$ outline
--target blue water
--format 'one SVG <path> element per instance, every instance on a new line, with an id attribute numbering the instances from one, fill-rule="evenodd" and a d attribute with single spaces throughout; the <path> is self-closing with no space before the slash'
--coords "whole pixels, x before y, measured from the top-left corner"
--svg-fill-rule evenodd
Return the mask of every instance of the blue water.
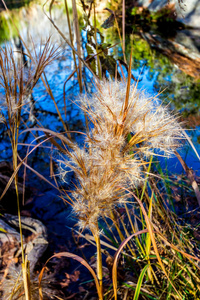
<path id="1" fill-rule="evenodd" d="M 68 47 L 62 52 L 62 56 L 54 60 L 50 65 L 46 67 L 45 72 L 50 87 L 53 93 L 56 102 L 64 120 L 65 118 L 64 104 L 63 97 L 63 84 L 68 77 L 72 73 L 71 64 L 72 56 L 70 55 L 69 48 Z M 37 117 L 44 128 L 48 128 L 54 131 L 60 132 L 63 131 L 62 123 L 58 119 L 55 106 L 50 96 L 48 95 L 41 79 L 40 79 L 36 87 L 34 88 L 33 93 L 34 100 L 36 101 L 35 108 L 37 112 Z M 76 74 L 65 84 L 65 91 L 67 110 L 67 116 L 66 120 L 72 130 L 84 130 L 84 126 L 85 122 L 83 114 L 74 102 L 76 98 L 80 97 L 79 88 Z M 159 72 L 155 70 L 155 72 L 152 77 L 152 70 L 146 66 L 141 75 L 141 69 L 136 70 L 132 70 L 132 74 L 139 79 L 138 86 L 139 89 L 143 89 L 148 93 L 155 96 L 157 92 L 155 85 Z M 180 148 L 179 152 L 189 167 L 194 169 L 199 175 L 200 169 L 200 162 L 191 146 L 187 141 L 183 141 L 183 147 Z M 11 157 L 10 145 L 8 139 L 3 139 L 0 146 L 1 154 L 1 160 Z M 197 137 L 199 133 L 199 126 L 195 129 L 187 130 L 187 133 L 191 140 L 197 152 L 200 153 L 200 145 L 198 142 Z M 179 173 L 183 172 L 182 167 L 175 157 L 168 160 L 168 168 L 170 172 L 175 172 Z M 85 73 L 85 79 L 86 87 L 89 86 L 87 89 L 95 91 L 95 89 L 91 80 L 92 74 L 87 70 Z M 165 80 L 169 82 L 172 75 L 169 74 Z M 123 74 L 127 75 L 126 69 Z M 0 92 L 2 95 L 2 89 L 1 87 Z M 5 108 L 2 112 L 6 113 Z M 173 96 L 169 94 L 169 98 Z M 78 128 L 80 124 L 82 128 Z M 117 69 L 120 73 L 120 68 Z M 29 137 L 29 143 L 31 140 Z"/>

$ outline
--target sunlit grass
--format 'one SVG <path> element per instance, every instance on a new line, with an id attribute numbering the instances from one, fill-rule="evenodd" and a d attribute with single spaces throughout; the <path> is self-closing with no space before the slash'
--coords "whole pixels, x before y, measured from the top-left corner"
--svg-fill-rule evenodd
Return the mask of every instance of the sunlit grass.
<path id="1" fill-rule="evenodd" d="M 59 133 L 40 127 L 29 129 L 25 131 L 44 131 L 45 137 L 22 159 L 18 157 L 18 145 L 20 131 L 21 111 L 38 80 L 44 73 L 44 69 L 57 55 L 57 50 L 47 41 L 44 50 L 40 52 L 39 57 L 32 55 L 26 47 L 27 54 L 31 59 L 34 67 L 24 81 L 24 64 L 16 65 L 11 51 L 3 50 L 0 57 L 0 64 L 2 73 L 1 84 L 5 88 L 7 115 L 1 115 L 1 120 L 7 127 L 13 151 L 13 163 L 14 173 L 10 181 L 15 180 L 17 193 L 17 174 L 21 165 L 31 168 L 26 162 L 28 155 L 47 141 L 52 143 L 52 148 L 60 154 L 60 158 L 56 161 L 60 166 L 59 172 L 64 179 L 69 172 L 73 172 L 75 179 L 73 188 L 69 191 L 64 191 L 63 184 L 60 190 L 57 180 L 54 187 L 60 191 L 60 195 L 63 200 L 72 206 L 72 211 L 78 220 L 77 225 L 82 237 L 86 228 L 93 234 L 87 238 L 91 243 L 96 244 L 96 269 L 94 270 L 87 261 L 77 255 L 67 252 L 58 253 L 52 257 L 65 257 L 74 259 L 86 267 L 93 277 L 99 299 L 196 299 L 200 298 L 199 277 L 199 257 L 198 244 L 194 238 L 192 226 L 183 225 L 177 215 L 174 204 L 173 185 L 169 178 L 161 168 L 152 176 L 155 170 L 153 159 L 154 155 L 169 156 L 181 145 L 184 138 L 183 131 L 176 118 L 157 98 L 137 89 L 137 84 L 131 85 L 131 60 L 129 68 L 127 84 L 117 80 L 99 81 L 98 76 L 93 73 L 96 83 L 96 91 L 92 96 L 81 95 L 77 103 L 84 113 L 88 122 L 88 126 L 83 134 L 83 141 L 82 146 L 71 140 L 70 131 L 56 105 L 56 110 L 61 121 L 65 132 Z M 72 48 L 80 89 L 82 91 L 82 63 L 91 70 L 81 55 L 80 49 L 76 50 L 71 37 L 69 42 L 59 30 L 57 31 Z M 32 276 L 28 277 L 25 256 L 23 260 L 24 278 L 20 282 L 20 293 L 24 293 L 23 286 L 24 281 L 26 300 L 31 300 L 31 280 Z M 52 100 L 56 103 L 46 77 L 44 75 L 43 82 Z M 41 282 L 45 267 L 39 275 L 39 297 L 43 300 L 43 290 Z M 109 279 L 104 277 L 103 270 L 104 258 L 102 254 L 106 256 L 107 265 L 105 266 L 109 271 Z M 177 182 L 178 188 L 188 188 L 189 183 L 185 180 L 181 186 Z M 100 79 L 101 67 L 97 52 L 98 70 Z M 15 279 L 13 290 L 18 285 L 18 279 L 15 275 Z M 33 170 L 41 179 L 48 181 L 45 177 Z M 73 1 L 74 14 L 76 15 L 76 5 Z M 49 21 L 53 22 L 50 9 Z M 18 202 L 18 212 L 20 221 L 20 208 Z M 76 66 L 76 55 L 80 63 Z M 10 299 L 14 296 L 8 291 Z M 23 253 L 23 239 L 21 243 Z M 79 43 L 81 38 L 76 38 Z M 22 163 L 18 164 L 18 158 Z"/>

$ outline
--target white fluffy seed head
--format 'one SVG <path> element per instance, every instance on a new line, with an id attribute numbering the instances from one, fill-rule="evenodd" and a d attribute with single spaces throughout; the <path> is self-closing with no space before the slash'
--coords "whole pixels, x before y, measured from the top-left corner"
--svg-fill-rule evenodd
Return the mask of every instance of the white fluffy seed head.
<path id="1" fill-rule="evenodd" d="M 153 153 L 155 149 L 158 149 L 166 155 L 170 155 L 178 145 L 178 141 L 183 137 L 181 128 L 177 121 L 176 117 L 169 112 L 166 106 L 162 106 L 159 100 L 146 94 L 145 92 L 137 90 L 134 85 L 130 87 L 128 102 L 126 97 L 127 93 L 126 85 L 116 81 L 110 82 L 103 82 L 99 85 L 96 93 L 90 98 L 82 97 L 81 102 L 82 108 L 86 113 L 93 124 L 85 140 L 83 150 L 76 146 L 68 154 L 68 158 L 65 162 L 66 167 L 71 169 L 75 174 L 77 182 L 75 185 L 75 189 L 72 193 L 73 203 L 73 209 L 79 220 L 79 227 L 84 228 L 88 227 L 94 233 L 99 217 L 109 215 L 115 206 L 127 200 L 128 196 L 124 191 L 126 189 L 134 188 L 143 181 L 142 170 L 142 166 L 144 163 L 144 157 Z"/>
<path id="2" fill-rule="evenodd" d="M 135 186 L 141 181 L 141 162 L 136 160 L 132 155 L 126 154 L 127 155 L 122 154 L 120 148 L 111 151 L 109 148 L 101 150 L 103 148 L 96 146 L 80 151 L 78 149 L 71 151 L 68 158 L 65 163 L 66 163 L 67 167 L 72 167 L 76 178 L 75 189 L 71 192 L 71 196 L 74 202 L 73 207 L 74 212 L 80 220 L 79 225 L 82 228 L 89 228 L 94 232 L 99 217 L 109 215 L 113 208 L 118 204 L 126 201 L 127 196 L 122 189 L 122 187 L 127 188 Z"/>
<path id="3" fill-rule="evenodd" d="M 145 91 L 138 91 L 133 84 L 130 88 L 128 105 L 126 111 L 126 116 L 124 120 L 124 106 L 127 90 L 126 85 L 120 82 L 114 81 L 116 82 L 104 82 L 98 86 L 97 93 L 93 95 L 90 99 L 83 100 L 83 106 L 94 121 L 94 126 L 95 130 L 98 126 L 98 135 L 102 137 L 102 139 L 98 138 L 103 145 L 103 135 L 108 136 L 110 141 L 116 139 L 116 134 L 112 134 L 117 125 L 123 127 L 122 135 L 125 140 L 128 133 L 138 136 L 135 145 L 143 146 L 144 154 L 152 153 L 154 149 L 158 149 L 167 155 L 172 154 L 174 149 L 178 147 L 180 139 L 183 139 L 182 129 L 177 121 L 177 118 L 170 113 L 167 107 L 162 105 L 158 98 L 149 96 Z M 92 131 L 94 137 L 96 136 L 96 132 Z"/>

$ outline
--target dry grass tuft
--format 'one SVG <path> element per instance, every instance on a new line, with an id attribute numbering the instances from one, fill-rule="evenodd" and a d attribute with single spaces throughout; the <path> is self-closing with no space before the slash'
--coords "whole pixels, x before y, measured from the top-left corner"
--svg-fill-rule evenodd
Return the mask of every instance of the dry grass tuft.
<path id="1" fill-rule="evenodd" d="M 142 183 L 143 179 L 143 165 L 147 164 L 146 158 L 150 155 L 155 154 L 154 149 L 163 155 L 170 155 L 179 145 L 179 140 L 183 137 L 182 130 L 177 121 L 177 117 L 170 114 L 167 107 L 163 107 L 156 97 L 150 97 L 143 91 L 138 91 L 134 84 L 130 88 L 128 102 L 125 103 L 127 91 L 127 86 L 117 81 L 104 82 L 97 84 L 97 92 L 90 98 L 84 97 L 79 100 L 82 108 L 87 115 L 91 122 L 91 130 L 86 136 L 83 148 L 76 147 L 68 152 L 66 160 L 62 161 L 63 173 L 74 171 L 77 182 L 74 189 L 71 193 L 73 201 L 73 209 L 79 220 L 80 229 L 88 227 L 92 232 L 96 231 L 98 218 L 104 216 L 109 216 L 115 206 L 128 200 L 129 194 L 124 191 L 124 189 L 133 189 Z"/>
<path id="2" fill-rule="evenodd" d="M 1 290 L 3 290 L 3 293 L 2 300 L 8 300 L 10 299 L 15 300 L 19 299 L 21 300 L 25 300 L 24 285 L 21 267 L 16 268 L 16 266 L 10 266 L 9 271 L 9 273 L 2 283 Z M 58 295 L 58 291 L 53 287 L 53 283 L 55 283 L 55 279 L 51 276 L 46 274 L 43 278 L 42 283 L 44 300 L 51 299 L 58 299 L 56 296 L 56 292 Z M 31 299 L 34 300 L 38 300 L 39 298 L 38 283 L 38 278 L 35 274 L 31 274 L 31 287 L 30 285 Z"/>

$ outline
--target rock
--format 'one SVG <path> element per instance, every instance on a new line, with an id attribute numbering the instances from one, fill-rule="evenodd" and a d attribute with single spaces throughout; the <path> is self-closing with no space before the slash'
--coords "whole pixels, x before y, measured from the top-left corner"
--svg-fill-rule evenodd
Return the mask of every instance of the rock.
<path id="1" fill-rule="evenodd" d="M 32 273 L 40 257 L 42 256 L 48 245 L 47 236 L 47 231 L 45 226 L 38 220 L 32 218 L 26 217 L 21 217 L 22 230 L 26 232 L 26 236 L 23 235 L 24 245 L 24 250 L 30 263 L 30 270 Z M 7 249 L 2 251 L 2 256 L 4 260 L 4 254 L 12 260 L 15 261 L 15 257 L 18 260 L 21 253 L 20 239 L 19 228 L 18 217 L 13 215 L 5 214 L 5 216 L 0 218 L 0 229 L 1 227 L 0 236 L 0 241 L 1 249 Z"/>
<path id="2" fill-rule="evenodd" d="M 1 227 L 0 236 L 1 258 L 1 273 L 3 274 L 0 279 L 0 299 L 5 300 L 11 299 L 11 293 L 13 300 L 26 300 L 24 293 L 24 287 L 21 264 L 21 253 L 20 238 L 18 222 L 18 217 L 16 216 L 6 214 L 6 215 L 0 217 L 0 229 Z M 30 282 L 31 300 L 39 300 L 38 279 L 38 272 L 34 272 L 35 267 L 48 245 L 47 238 L 47 231 L 45 226 L 38 220 L 27 217 L 21 217 L 24 245 L 24 251 L 30 264 Z M 55 274 L 51 272 L 46 272 L 43 276 L 41 284 L 43 297 L 44 300 L 54 299 L 63 299 L 63 294 L 54 287 L 57 287 Z M 58 297 L 62 295 L 62 298 Z"/>
<path id="3" fill-rule="evenodd" d="M 200 28 L 200 1 L 198 0 L 182 0 L 184 1 L 173 0 L 167 1 L 169 0 L 138 0 L 138 5 L 147 8 L 151 11 L 157 11 L 167 6 L 172 9 L 173 8 L 175 9 L 177 17 L 177 21 L 180 21 L 186 25 L 197 28 Z"/>
<path id="4" fill-rule="evenodd" d="M 200 78 L 200 54 L 196 52 L 192 52 L 191 49 L 187 49 L 184 45 L 179 43 L 174 40 L 169 40 L 162 38 L 162 37 L 155 34 L 147 33 L 143 33 L 143 37 L 151 46 L 159 51 L 169 58 L 172 63 L 174 64 L 181 70 L 187 74 L 195 78 Z"/>

